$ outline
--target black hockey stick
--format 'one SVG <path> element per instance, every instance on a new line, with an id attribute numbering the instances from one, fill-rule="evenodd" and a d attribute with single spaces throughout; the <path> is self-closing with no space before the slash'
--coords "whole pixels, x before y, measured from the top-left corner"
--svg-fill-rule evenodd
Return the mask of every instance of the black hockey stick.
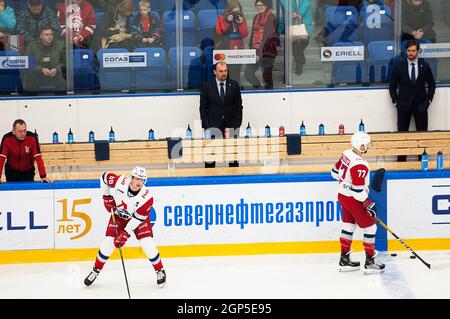
<path id="1" fill-rule="evenodd" d="M 125 280 L 126 285 L 129 299 L 131 299 L 130 291 L 128 282 L 127 277 L 124 261 L 121 247 L 122 246 L 118 245 L 119 250 L 122 264 Z M 112 218 L 114 226 L 116 236 L 116 240 L 118 238 L 118 234 L 117 225 L 115 219 L 115 214 L 113 210 L 111 209 Z"/>
<path id="2" fill-rule="evenodd" d="M 376 217 L 377 222 L 392 235 L 407 249 L 422 262 L 426 266 L 430 269 L 440 269 L 445 268 L 449 265 L 446 264 L 438 265 L 433 265 L 433 266 L 425 261 L 409 246 L 398 236 L 380 219 Z M 377 192 L 381 192 L 382 188 L 382 184 L 384 179 L 385 169 L 381 168 L 376 171 L 373 179 L 370 185 L 373 190 Z"/>

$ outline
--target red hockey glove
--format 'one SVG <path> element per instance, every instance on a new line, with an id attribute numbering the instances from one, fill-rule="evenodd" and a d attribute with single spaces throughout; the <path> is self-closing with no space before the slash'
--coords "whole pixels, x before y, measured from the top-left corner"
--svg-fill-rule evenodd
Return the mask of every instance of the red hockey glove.
<path id="1" fill-rule="evenodd" d="M 366 211 L 370 214 L 372 218 L 375 218 L 377 213 L 377 209 L 374 202 L 369 198 L 368 198 L 363 202 L 363 206 Z"/>
<path id="2" fill-rule="evenodd" d="M 116 248 L 123 247 L 130 236 L 127 231 L 123 230 L 122 229 L 119 233 L 117 238 L 115 239 L 114 244 Z"/>
<path id="3" fill-rule="evenodd" d="M 109 195 L 103 195 L 103 197 L 104 205 L 107 211 L 111 213 L 111 210 L 115 211 L 117 209 L 115 201 L 113 196 Z"/>

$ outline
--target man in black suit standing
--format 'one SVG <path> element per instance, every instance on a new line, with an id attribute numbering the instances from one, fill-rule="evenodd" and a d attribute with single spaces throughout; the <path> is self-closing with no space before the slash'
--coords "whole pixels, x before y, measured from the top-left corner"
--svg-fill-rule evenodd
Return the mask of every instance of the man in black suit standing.
<path id="1" fill-rule="evenodd" d="M 228 78 L 228 65 L 224 62 L 218 62 L 214 68 L 215 78 L 204 83 L 201 90 L 200 101 L 200 113 L 203 129 L 212 131 L 212 137 L 220 137 L 216 135 L 225 135 L 225 129 L 228 128 L 230 132 L 230 137 L 237 137 L 239 133 L 239 129 L 242 122 L 242 101 L 239 83 L 233 80 Z M 228 163 L 230 167 L 235 167 L 239 166 L 238 161 Z M 215 167 L 215 161 L 209 163 L 205 163 L 205 167 Z"/>
<path id="2" fill-rule="evenodd" d="M 435 91 L 435 81 L 431 70 L 429 64 L 422 59 L 418 58 L 420 44 L 414 40 L 410 40 L 407 44 L 407 58 L 401 61 L 395 65 L 392 75 L 389 89 L 391 98 L 394 105 L 397 109 L 397 124 L 399 132 L 405 132 L 409 130 L 410 121 L 412 116 L 414 116 L 417 131 L 428 131 L 428 115 L 427 111 L 432 101 Z M 406 161 L 406 156 L 398 156 L 398 161 L 402 162 Z M 396 91 L 399 86 L 399 92 Z M 426 88 L 427 83 L 428 91 Z"/>

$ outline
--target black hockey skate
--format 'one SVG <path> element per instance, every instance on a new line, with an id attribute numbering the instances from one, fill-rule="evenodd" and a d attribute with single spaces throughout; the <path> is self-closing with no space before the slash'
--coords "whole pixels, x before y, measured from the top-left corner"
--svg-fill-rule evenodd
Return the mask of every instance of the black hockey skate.
<path id="1" fill-rule="evenodd" d="M 350 258 L 350 252 L 347 253 L 341 252 L 341 255 L 339 263 L 339 270 L 340 272 L 344 272 L 355 271 L 360 269 L 360 262 L 356 261 L 351 261 Z"/>
<path id="2" fill-rule="evenodd" d="M 85 278 L 84 283 L 86 286 L 90 286 L 95 280 L 99 274 L 99 272 L 101 271 L 94 267 L 93 269 L 87 277 Z"/>
<path id="3" fill-rule="evenodd" d="M 371 256 L 370 256 L 366 254 L 366 259 L 364 267 L 365 268 L 364 273 L 366 275 L 380 273 L 384 272 L 385 266 L 383 263 L 380 263 L 375 261 L 375 256 L 377 255 Z"/>
<path id="4" fill-rule="evenodd" d="M 165 286 L 166 282 L 166 273 L 164 269 L 159 270 L 161 271 L 157 271 L 156 276 L 157 274 L 157 285 L 161 288 L 163 288 Z"/>

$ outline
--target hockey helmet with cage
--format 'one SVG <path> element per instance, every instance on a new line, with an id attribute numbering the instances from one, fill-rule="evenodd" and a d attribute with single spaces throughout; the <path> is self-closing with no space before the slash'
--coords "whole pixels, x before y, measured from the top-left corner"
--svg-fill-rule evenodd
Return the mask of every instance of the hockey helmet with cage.
<path id="1" fill-rule="evenodd" d="M 351 138 L 351 144 L 354 148 L 358 150 L 362 153 L 364 154 L 368 149 L 368 145 L 371 143 L 371 139 L 369 135 L 367 133 L 361 132 L 357 132 L 353 134 Z M 364 145 L 364 149 L 362 152 L 361 147 L 363 145 Z"/>
<path id="2" fill-rule="evenodd" d="M 145 180 L 144 181 L 144 185 L 145 184 L 147 180 L 147 176 L 146 169 L 143 167 L 137 166 L 133 168 L 131 176 L 134 177 Z"/>

